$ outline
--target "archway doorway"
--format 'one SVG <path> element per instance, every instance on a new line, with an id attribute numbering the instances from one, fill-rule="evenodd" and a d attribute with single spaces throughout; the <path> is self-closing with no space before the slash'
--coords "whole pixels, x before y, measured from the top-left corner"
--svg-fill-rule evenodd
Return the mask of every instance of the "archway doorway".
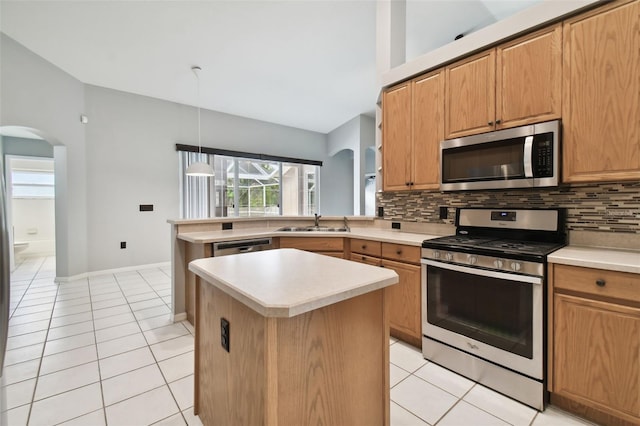
<path id="1" fill-rule="evenodd" d="M 65 178 L 59 175 L 66 172 L 66 149 L 53 138 L 36 129 L 20 126 L 0 126 L 0 132 L 2 169 L 5 177 L 7 206 L 7 218 L 9 234 L 10 262 L 13 270 L 19 262 L 30 256 L 50 256 L 51 270 L 56 271 L 61 259 L 53 256 L 60 256 L 59 247 L 63 246 L 64 232 L 60 232 L 63 217 L 60 213 L 65 211 L 61 201 L 66 193 Z M 17 185 L 13 185 L 15 177 Z"/>

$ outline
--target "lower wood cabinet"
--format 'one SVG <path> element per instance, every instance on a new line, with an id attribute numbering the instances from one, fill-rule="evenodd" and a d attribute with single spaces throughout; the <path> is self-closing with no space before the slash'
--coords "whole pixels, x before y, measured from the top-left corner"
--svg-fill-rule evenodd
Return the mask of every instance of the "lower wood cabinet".
<path id="1" fill-rule="evenodd" d="M 383 243 L 356 239 L 352 239 L 350 248 L 351 254 L 349 260 L 392 269 L 399 275 L 399 283 L 385 289 L 387 301 L 391 335 L 401 340 L 420 348 L 422 343 L 421 320 L 421 269 L 419 265 L 420 255 L 420 247 L 389 243 Z"/>
<path id="2" fill-rule="evenodd" d="M 399 277 L 399 284 L 386 288 L 387 294 L 387 300 L 389 311 L 391 335 L 418 347 L 421 347 L 421 311 L 420 307 L 421 295 L 421 288 L 420 281 L 421 271 L 420 266 L 382 259 L 382 267 L 389 268 L 395 271 Z"/>
<path id="3" fill-rule="evenodd" d="M 553 309 L 551 389 L 553 403 L 599 423 L 621 425 L 640 424 L 640 304 L 640 275 L 560 265 L 553 265 Z"/>
<path id="4" fill-rule="evenodd" d="M 344 258 L 344 238 L 328 237 L 279 237 L 279 248 L 293 248 L 341 258 Z"/>

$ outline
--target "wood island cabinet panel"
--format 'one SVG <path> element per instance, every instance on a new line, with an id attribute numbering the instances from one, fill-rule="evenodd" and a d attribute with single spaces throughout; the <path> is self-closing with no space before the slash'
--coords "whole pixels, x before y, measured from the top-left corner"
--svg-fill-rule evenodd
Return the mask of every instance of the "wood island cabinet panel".
<path id="1" fill-rule="evenodd" d="M 399 283 L 386 289 L 389 308 L 389 318 L 391 331 L 391 335 L 399 338 L 417 347 L 421 347 L 422 336 L 421 329 L 421 270 L 420 266 L 386 260 L 382 259 L 382 266 L 394 270 L 399 276 Z"/>
<path id="2" fill-rule="evenodd" d="M 445 67 L 445 137 L 449 139 L 467 135 L 486 132 L 494 130 L 495 104 L 496 91 L 495 84 L 496 50 L 492 49 Z"/>
<path id="3" fill-rule="evenodd" d="M 555 25 L 497 47 L 496 66 L 496 129 L 501 129 L 560 118 L 561 114 L 562 86 L 562 25 Z"/>
<path id="4" fill-rule="evenodd" d="M 342 252 L 344 249 L 344 239 L 335 237 L 280 237 L 280 248 L 296 248 L 302 250 L 317 252 L 325 252 L 338 251 Z"/>
<path id="5" fill-rule="evenodd" d="M 440 72 L 436 72 L 412 81 L 412 151 L 410 163 L 411 171 L 411 190 L 438 189 L 440 184 L 439 160 L 440 152 L 440 143 L 444 138 L 444 75 Z"/>
<path id="6" fill-rule="evenodd" d="M 195 342 L 194 410 L 204 424 L 277 426 L 313 424 L 336 425 L 389 425 L 389 362 L 388 323 L 384 289 L 375 291 L 289 318 L 270 318 L 264 317 L 210 284 L 198 279 L 198 309 Z M 229 352 L 222 348 L 220 341 L 220 318 L 228 319 L 230 326 Z"/>
<path id="7" fill-rule="evenodd" d="M 405 83 L 383 93 L 382 106 L 383 110 L 382 137 L 383 172 L 383 185 L 385 190 L 399 190 L 408 189 L 411 178 L 409 166 L 411 159 L 411 83 Z"/>
<path id="8" fill-rule="evenodd" d="M 640 420 L 640 309 L 607 302 L 595 301 L 563 294 L 556 294 L 554 298 L 554 366 L 553 391 L 559 395 L 569 398 L 583 404 L 616 414 L 624 420 L 637 424 Z"/>
<path id="9" fill-rule="evenodd" d="M 564 28 L 563 155 L 563 182 L 613 181 L 640 179 L 640 1 L 628 2 L 618 1 L 565 21 Z"/>

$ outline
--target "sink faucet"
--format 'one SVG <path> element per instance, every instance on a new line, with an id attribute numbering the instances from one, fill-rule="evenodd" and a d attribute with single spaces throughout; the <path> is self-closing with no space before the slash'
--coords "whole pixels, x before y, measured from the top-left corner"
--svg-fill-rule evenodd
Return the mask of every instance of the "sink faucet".
<path id="1" fill-rule="evenodd" d="M 343 217 L 344 223 L 344 228 L 348 231 L 346 232 L 350 232 L 350 228 L 348 222 L 348 220 L 346 216 Z"/>
<path id="2" fill-rule="evenodd" d="M 313 226 L 318 227 L 319 225 L 319 220 L 322 216 L 317 213 L 314 214 L 315 218 L 314 223 L 315 225 Z"/>

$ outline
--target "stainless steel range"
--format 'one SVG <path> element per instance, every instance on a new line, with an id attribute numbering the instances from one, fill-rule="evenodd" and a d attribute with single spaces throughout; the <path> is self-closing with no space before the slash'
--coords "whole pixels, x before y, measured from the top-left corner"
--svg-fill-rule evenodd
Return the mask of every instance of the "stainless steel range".
<path id="1" fill-rule="evenodd" d="M 564 212 L 560 209 L 535 210 L 499 208 L 461 208 L 456 211 L 456 235 L 427 240 L 422 243 L 422 308 L 423 354 L 425 358 L 461 374 L 535 408 L 543 411 L 547 399 L 545 374 L 546 260 L 548 254 L 566 244 Z"/>

